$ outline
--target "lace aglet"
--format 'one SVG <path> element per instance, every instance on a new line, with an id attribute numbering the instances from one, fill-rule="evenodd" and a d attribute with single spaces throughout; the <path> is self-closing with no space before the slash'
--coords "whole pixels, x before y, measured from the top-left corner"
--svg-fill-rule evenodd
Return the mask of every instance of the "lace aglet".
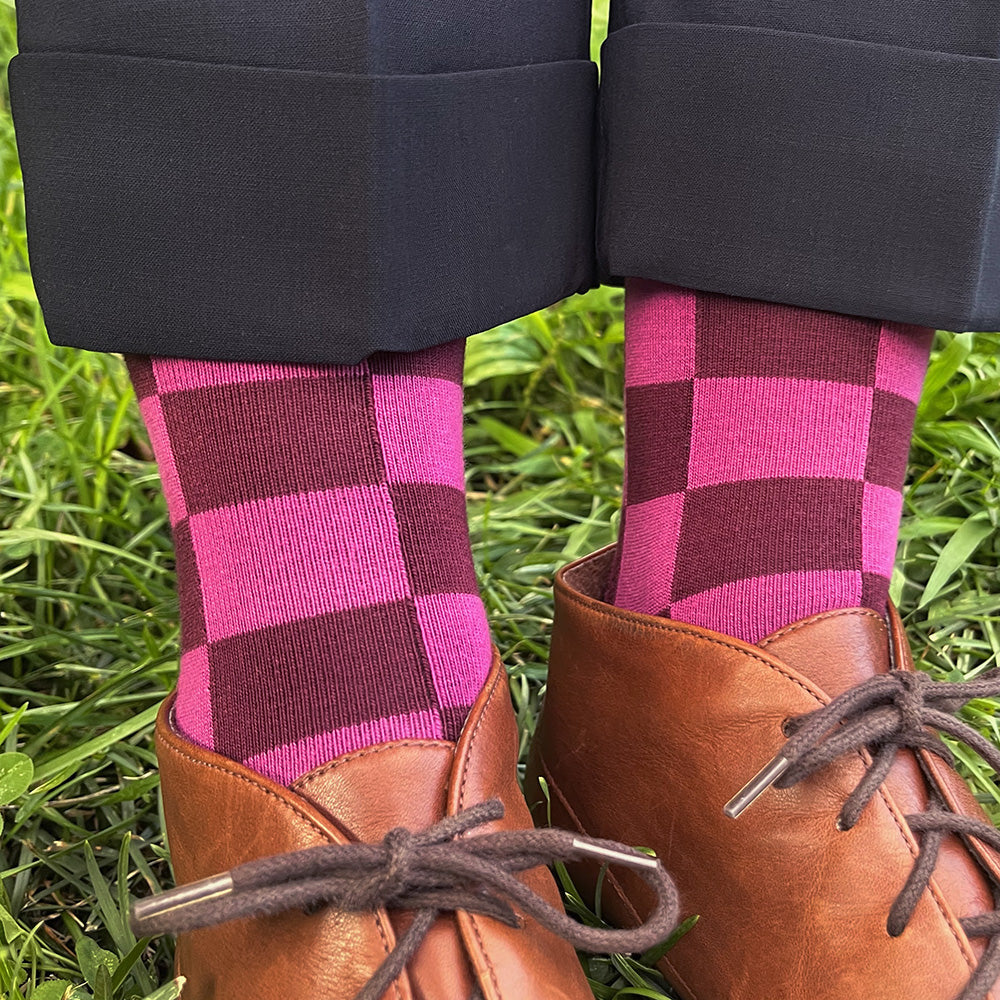
<path id="1" fill-rule="evenodd" d="M 157 932 L 152 926 L 163 918 L 187 907 L 226 896 L 233 891 L 233 880 L 228 872 L 170 890 L 136 902 L 132 909 L 130 924 L 134 932 L 140 936 Z"/>
<path id="2" fill-rule="evenodd" d="M 658 864 L 657 859 L 640 853 L 628 853 L 607 848 L 603 846 L 579 839 L 573 839 L 573 847 L 583 852 L 631 867 L 637 868 L 641 867 L 656 868 Z"/>
<path id="3" fill-rule="evenodd" d="M 724 812 L 726 816 L 733 819 L 737 818 L 787 771 L 791 763 L 789 759 L 780 754 L 774 758 L 751 779 L 724 807 Z"/>

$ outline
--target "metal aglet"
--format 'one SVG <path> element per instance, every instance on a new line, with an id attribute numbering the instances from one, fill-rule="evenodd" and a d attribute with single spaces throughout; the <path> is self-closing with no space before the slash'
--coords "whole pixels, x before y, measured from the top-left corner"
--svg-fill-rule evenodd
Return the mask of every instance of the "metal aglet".
<path id="1" fill-rule="evenodd" d="M 185 885 L 136 902 L 132 907 L 131 924 L 136 934 L 141 933 L 145 924 L 170 913 L 203 902 L 220 898 L 233 892 L 233 881 L 229 872 Z"/>
<path id="2" fill-rule="evenodd" d="M 614 850 L 578 839 L 574 839 L 573 847 L 587 853 L 631 867 L 641 867 L 656 868 L 658 864 L 657 859 L 640 853 L 627 853 Z"/>
<path id="3" fill-rule="evenodd" d="M 788 769 L 791 763 L 789 759 L 780 754 L 774 758 L 751 779 L 724 807 L 724 812 L 727 817 L 736 819 L 758 798 L 780 778 Z"/>

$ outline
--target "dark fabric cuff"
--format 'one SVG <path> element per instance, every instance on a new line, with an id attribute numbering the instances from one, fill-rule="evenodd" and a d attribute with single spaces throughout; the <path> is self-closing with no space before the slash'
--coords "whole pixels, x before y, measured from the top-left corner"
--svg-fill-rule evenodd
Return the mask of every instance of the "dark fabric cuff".
<path id="1" fill-rule="evenodd" d="M 465 337 L 593 285 L 593 124 L 597 72 L 588 61 L 571 61 L 467 72 L 406 76 L 336 74 L 74 53 L 26 53 L 11 63 L 10 83 L 25 184 L 33 274 L 51 337 L 56 343 L 101 350 L 222 359 L 354 363 L 374 350 L 413 349 Z"/>
<path id="2" fill-rule="evenodd" d="M 642 277 L 715 292 L 951 329 L 1000 328 L 1000 235 L 996 210 L 1000 129 L 1000 61 L 769 30 L 717 25 L 640 23 L 616 31 L 604 45 L 600 113 L 599 267 L 605 278 Z"/>

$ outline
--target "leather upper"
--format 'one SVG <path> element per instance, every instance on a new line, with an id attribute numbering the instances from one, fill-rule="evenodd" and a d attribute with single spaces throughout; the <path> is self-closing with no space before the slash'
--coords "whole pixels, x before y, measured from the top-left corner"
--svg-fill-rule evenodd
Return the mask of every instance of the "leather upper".
<path id="1" fill-rule="evenodd" d="M 431 740 L 399 741 L 348 754 L 320 767 L 285 788 L 218 755 L 189 743 L 171 726 L 171 701 L 166 702 L 156 725 L 166 824 L 178 885 L 223 872 L 243 862 L 321 844 L 379 840 L 399 825 L 418 830 L 487 798 L 499 797 L 506 807 L 505 819 L 480 829 L 522 829 L 531 824 L 516 778 L 517 733 L 503 668 L 496 656 L 491 673 L 457 744 Z M 271 917 L 237 921 L 181 935 L 177 952 L 178 974 L 187 977 L 184 1000 L 351 1000 L 389 953 L 411 917 L 406 913 L 344 914 L 328 908 L 309 916 L 298 910 Z M 554 1000 L 590 1000 L 591 994 L 573 949 L 530 919 L 515 930 L 484 917 L 461 912 L 441 916 L 385 1000 L 508 1000 L 542 996 Z M 538 868 L 522 876 L 532 889 L 557 907 L 562 904 L 549 872 Z"/>
<path id="2" fill-rule="evenodd" d="M 898 615 L 890 615 L 891 637 L 881 616 L 862 608 L 820 614 L 781 630 L 756 646 L 671 620 L 623 611 L 598 601 L 610 554 L 606 550 L 565 569 L 557 579 L 557 606 L 547 695 L 528 771 L 549 781 L 554 824 L 653 848 L 677 882 L 685 915 L 699 914 L 699 922 L 663 960 L 664 973 L 688 1000 L 954 1000 L 965 986 L 984 942 L 967 938 L 957 920 L 993 909 L 993 884 L 982 867 L 997 871 L 997 859 L 990 849 L 974 844 L 977 857 L 954 836 L 945 841 L 931 884 L 903 935 L 892 939 L 885 928 L 891 905 L 908 877 L 918 846 L 903 817 L 926 808 L 929 780 L 936 781 L 954 809 L 985 818 L 962 780 L 935 759 L 904 751 L 856 827 L 843 833 L 835 825 L 840 808 L 865 771 L 865 755 L 845 757 L 789 790 L 769 789 L 736 821 L 723 815 L 724 804 L 783 747 L 785 720 L 810 712 L 868 676 L 891 668 L 913 669 Z M 604 907 L 618 923 L 631 924 L 649 907 L 644 888 L 627 873 L 607 877 Z M 595 872 L 577 866 L 578 888 L 592 892 Z M 528 787 L 529 804 L 540 800 Z"/>

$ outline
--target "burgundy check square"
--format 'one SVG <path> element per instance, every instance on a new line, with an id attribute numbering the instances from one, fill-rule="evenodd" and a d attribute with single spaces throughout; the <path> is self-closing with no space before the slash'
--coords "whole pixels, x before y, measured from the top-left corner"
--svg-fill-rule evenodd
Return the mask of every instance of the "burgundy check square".
<path id="1" fill-rule="evenodd" d="M 182 731 L 196 741 L 284 783 L 339 755 L 367 745 L 404 738 L 456 738 L 489 668 L 492 648 L 469 549 L 461 442 L 463 345 L 458 343 L 409 355 L 376 355 L 358 367 L 289 366 L 130 358 L 130 371 L 156 454 L 173 524 L 181 605 L 182 653 L 175 717 Z"/>
<path id="2" fill-rule="evenodd" d="M 859 605 L 884 611 L 893 561 L 910 435 L 931 341 L 930 330 L 674 288 L 649 281 L 630 280 L 626 289 L 626 484 L 617 562 L 607 596 L 616 605 L 651 614 L 662 614 L 756 642 L 778 627 L 820 611 Z"/>

